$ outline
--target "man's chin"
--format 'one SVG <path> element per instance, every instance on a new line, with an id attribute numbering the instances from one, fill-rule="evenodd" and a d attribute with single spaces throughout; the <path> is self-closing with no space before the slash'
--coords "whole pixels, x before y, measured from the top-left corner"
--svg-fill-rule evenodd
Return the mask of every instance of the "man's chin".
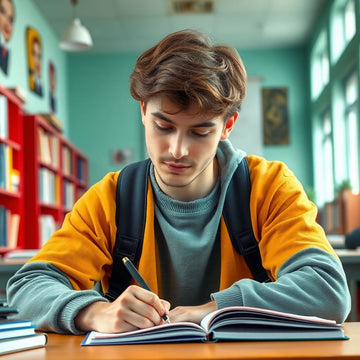
<path id="1" fill-rule="evenodd" d="M 192 181 L 188 179 L 181 175 L 175 174 L 174 175 L 170 174 L 162 174 L 158 172 L 157 173 L 156 179 L 158 183 L 166 187 L 171 188 L 183 188 L 190 184 Z"/>

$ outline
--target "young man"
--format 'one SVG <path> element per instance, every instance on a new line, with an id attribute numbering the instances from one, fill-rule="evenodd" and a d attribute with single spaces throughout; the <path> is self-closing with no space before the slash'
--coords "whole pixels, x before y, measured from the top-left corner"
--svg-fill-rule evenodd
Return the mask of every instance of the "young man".
<path id="1" fill-rule="evenodd" d="M 204 315 L 217 308 L 235 305 L 253 306 L 344 321 L 349 311 L 350 299 L 342 266 L 328 242 L 322 229 L 315 222 L 316 208 L 307 198 L 301 185 L 284 164 L 253 156 L 247 156 L 252 187 L 250 205 L 251 219 L 255 237 L 258 242 L 263 265 L 272 281 L 263 283 L 255 281 L 243 258 L 232 246 L 222 215 L 225 194 L 232 175 L 245 154 L 233 148 L 227 139 L 236 121 L 245 92 L 247 74 L 236 51 L 226 46 L 215 46 L 203 35 L 194 31 L 182 31 L 170 35 L 139 57 L 131 78 L 131 94 L 140 104 L 148 152 L 151 162 L 147 200 L 147 214 L 143 247 L 138 269 L 153 292 L 131 285 L 111 303 L 92 287 L 99 280 L 106 293 L 113 263 L 113 250 L 116 232 L 115 213 L 115 196 L 118 173 L 110 173 L 87 191 L 66 217 L 61 229 L 54 234 L 37 255 L 9 280 L 7 291 L 9 303 L 20 308 L 20 317 L 31 318 L 41 330 L 65 333 L 80 333 L 91 330 L 107 332 L 120 332 L 157 325 L 163 322 L 162 315 L 168 314 L 172 322 L 181 321 L 199 322 Z M 220 237 L 216 236 L 221 222 Z"/>

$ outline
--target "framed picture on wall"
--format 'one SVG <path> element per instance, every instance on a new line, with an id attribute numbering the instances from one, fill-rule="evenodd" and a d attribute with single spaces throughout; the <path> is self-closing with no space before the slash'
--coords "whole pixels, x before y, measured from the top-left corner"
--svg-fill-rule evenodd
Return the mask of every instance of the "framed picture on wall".
<path id="1" fill-rule="evenodd" d="M 134 149 L 132 148 L 116 148 L 118 149 L 114 149 L 112 154 L 113 164 L 125 165 L 128 164 L 132 163 L 134 160 Z"/>
<path id="2" fill-rule="evenodd" d="M 8 43 L 11 38 L 13 31 L 14 20 L 14 16 L 15 10 L 13 0 L 0 0 L 0 68 L 4 74 L 8 74 L 9 55 L 10 51 L 9 48 Z"/>
<path id="3" fill-rule="evenodd" d="M 280 87 L 276 88 L 263 88 L 262 91 L 263 124 L 263 137 L 264 145 L 285 145 L 289 144 L 289 127 L 288 104 L 288 88 L 284 87 Z"/>
<path id="4" fill-rule="evenodd" d="M 26 31 L 27 54 L 28 66 L 28 72 L 29 86 L 30 90 L 39 96 L 43 97 L 42 78 L 41 80 L 42 72 L 42 45 L 41 38 L 38 32 L 34 28 L 28 27 Z"/>
<path id="5" fill-rule="evenodd" d="M 54 63 L 51 61 L 49 61 L 48 71 L 49 73 L 49 95 L 50 109 L 51 113 L 55 113 L 56 111 L 56 69 Z"/>

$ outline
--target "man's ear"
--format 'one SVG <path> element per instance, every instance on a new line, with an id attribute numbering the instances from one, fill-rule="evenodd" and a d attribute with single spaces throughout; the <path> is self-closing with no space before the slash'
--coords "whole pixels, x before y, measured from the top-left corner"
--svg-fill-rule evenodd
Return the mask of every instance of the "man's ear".
<path id="1" fill-rule="evenodd" d="M 144 102 L 144 101 L 141 100 L 140 103 L 141 112 L 142 122 L 144 125 L 144 117 L 146 110 L 146 106 Z"/>
<path id="2" fill-rule="evenodd" d="M 233 128 L 238 117 L 238 113 L 234 113 L 226 122 L 223 131 L 222 130 L 221 140 L 224 140 L 228 138 Z"/>
<path id="3" fill-rule="evenodd" d="M 144 101 L 142 100 L 140 100 L 141 114 L 144 115 L 145 115 L 146 110 L 146 106 Z"/>

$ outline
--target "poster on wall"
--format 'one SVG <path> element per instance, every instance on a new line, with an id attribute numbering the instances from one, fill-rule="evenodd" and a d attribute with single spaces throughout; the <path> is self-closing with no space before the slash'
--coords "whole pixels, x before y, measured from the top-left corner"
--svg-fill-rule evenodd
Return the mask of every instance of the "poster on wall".
<path id="1" fill-rule="evenodd" d="M 132 148 L 118 148 L 113 150 L 113 164 L 117 164 L 124 165 L 132 163 L 134 160 L 134 149 Z"/>
<path id="2" fill-rule="evenodd" d="M 51 113 L 55 113 L 56 111 L 56 71 L 54 63 L 51 61 L 49 61 L 48 72 L 49 70 L 49 93 L 50 109 Z"/>
<path id="3" fill-rule="evenodd" d="M 288 105 L 288 88 L 284 87 L 280 87 L 276 88 L 262 88 L 263 126 L 263 132 L 264 145 L 285 145 L 289 144 L 289 128 Z"/>
<path id="4" fill-rule="evenodd" d="M 13 32 L 14 20 L 14 15 L 15 11 L 13 1 L 11 0 L 0 0 L 0 60 L 0 67 L 3 73 L 7 75 L 9 66 L 10 51 L 8 45 L 8 43 L 11 38 Z"/>
<path id="5" fill-rule="evenodd" d="M 38 32 L 34 28 L 28 27 L 26 31 L 27 54 L 28 66 L 28 72 L 29 86 L 30 90 L 39 96 L 43 97 L 43 91 L 41 79 L 42 71 L 42 47 L 41 38 Z"/>

